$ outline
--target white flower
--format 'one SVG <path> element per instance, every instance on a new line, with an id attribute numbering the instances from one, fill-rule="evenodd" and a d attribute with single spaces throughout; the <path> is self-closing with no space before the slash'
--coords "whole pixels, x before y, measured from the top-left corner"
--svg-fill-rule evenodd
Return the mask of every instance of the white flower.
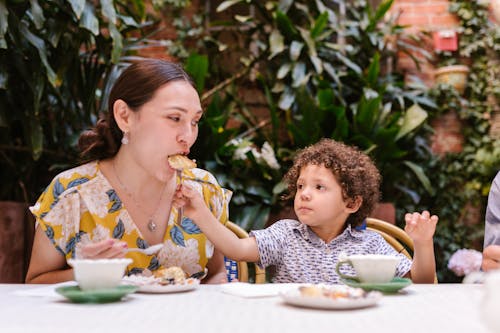
<path id="1" fill-rule="evenodd" d="M 482 253 L 476 250 L 468 249 L 460 249 L 455 252 L 450 258 L 448 262 L 448 268 L 454 272 L 458 276 L 462 276 L 470 274 L 472 272 L 480 270 L 482 259 Z"/>
<path id="2" fill-rule="evenodd" d="M 262 158 L 268 166 L 272 169 L 276 169 L 276 170 L 280 168 L 280 166 L 275 156 L 274 150 L 273 149 L 270 144 L 266 141 L 263 145 L 261 151 L 261 156 Z"/>
<path id="3" fill-rule="evenodd" d="M 106 186 L 105 182 L 95 182 L 90 186 L 84 186 L 79 189 L 87 204 L 88 209 L 91 213 L 96 215 L 102 218 L 108 215 L 108 204 L 110 200 L 106 192 L 110 188 Z"/>
<path id="4" fill-rule="evenodd" d="M 159 262 L 165 267 L 177 266 L 182 268 L 186 272 L 190 275 L 202 270 L 199 262 L 198 241 L 195 239 L 189 239 L 185 241 L 185 247 L 175 245 L 171 240 L 168 240 L 164 243 L 165 245 L 161 250 L 158 255 Z"/>

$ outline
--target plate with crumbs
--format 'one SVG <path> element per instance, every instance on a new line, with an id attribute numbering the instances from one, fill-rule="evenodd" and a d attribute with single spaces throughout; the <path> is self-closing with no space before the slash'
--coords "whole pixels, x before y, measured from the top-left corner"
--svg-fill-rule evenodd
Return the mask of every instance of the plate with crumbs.
<path id="1" fill-rule="evenodd" d="M 335 310 L 342 310 L 366 308 L 376 305 L 382 297 L 382 293 L 375 291 L 368 292 L 358 288 L 353 288 L 343 285 L 321 285 L 305 285 L 293 290 L 280 294 L 285 303 L 294 306 L 318 309 Z"/>
<path id="2" fill-rule="evenodd" d="M 183 281 L 183 283 L 169 283 L 167 284 L 159 279 L 152 276 L 147 277 L 138 275 L 134 275 L 123 278 L 123 280 L 125 283 L 134 285 L 138 287 L 137 292 L 142 293 L 172 293 L 185 292 L 193 290 L 197 288 L 200 284 L 200 280 L 195 278 L 188 278 Z"/>

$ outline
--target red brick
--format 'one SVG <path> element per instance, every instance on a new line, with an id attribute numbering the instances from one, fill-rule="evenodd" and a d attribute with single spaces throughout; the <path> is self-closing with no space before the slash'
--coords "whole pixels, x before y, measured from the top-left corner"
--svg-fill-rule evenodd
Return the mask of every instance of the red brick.
<path id="1" fill-rule="evenodd" d="M 431 21 L 429 15 L 412 15 L 402 14 L 398 20 L 398 24 L 402 25 L 406 25 L 424 27 L 428 27 L 431 23 Z"/>
<path id="2" fill-rule="evenodd" d="M 458 18 L 454 15 L 450 14 L 444 14 L 446 15 L 431 16 L 430 19 L 430 26 L 435 29 L 438 28 L 453 28 L 458 26 L 459 22 Z"/>
<path id="3" fill-rule="evenodd" d="M 449 3 L 435 3 L 431 4 L 421 4 L 413 6 L 410 9 L 412 13 L 428 14 L 435 15 L 445 14 L 449 13 L 448 9 L 449 7 Z"/>

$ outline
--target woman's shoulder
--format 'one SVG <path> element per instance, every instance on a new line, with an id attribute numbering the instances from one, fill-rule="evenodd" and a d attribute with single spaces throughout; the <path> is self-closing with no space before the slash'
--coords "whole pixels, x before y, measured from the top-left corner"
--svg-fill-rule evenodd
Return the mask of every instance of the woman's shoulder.
<path id="1" fill-rule="evenodd" d="M 83 184 L 93 179 L 97 176 L 98 172 L 98 165 L 97 161 L 93 161 L 64 171 L 55 176 L 50 185 L 56 186 L 60 186 L 64 187 L 64 190 Z"/>
<path id="2" fill-rule="evenodd" d="M 46 205 L 53 206 L 58 202 L 61 196 L 94 179 L 98 173 L 98 164 L 96 160 L 64 171 L 55 176 L 38 199 L 32 210 L 37 210 L 38 207 Z"/>

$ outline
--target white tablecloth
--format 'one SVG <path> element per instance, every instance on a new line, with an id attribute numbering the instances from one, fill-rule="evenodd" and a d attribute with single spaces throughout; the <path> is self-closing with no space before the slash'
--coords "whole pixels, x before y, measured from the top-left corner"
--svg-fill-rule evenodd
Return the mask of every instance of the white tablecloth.
<path id="1" fill-rule="evenodd" d="M 488 332 L 481 319 L 480 308 L 483 290 L 481 285 L 446 284 L 432 285 L 413 285 L 406 288 L 405 293 L 394 295 L 385 295 L 376 306 L 358 310 L 318 310 L 294 307 L 284 304 L 281 298 L 271 291 L 267 285 L 263 290 L 256 289 L 260 297 L 250 297 L 248 290 L 240 289 L 240 296 L 223 286 L 211 286 L 203 285 L 194 291 L 171 294 L 131 294 L 122 302 L 103 304 L 74 304 L 50 292 L 53 286 L 0 284 L 0 333 L 27 332 L 42 333 L 67 332 L 71 333 L 80 332 L 176 332 L 183 333 L 236 332 L 282 332 L 286 333 L 299 332 L 371 332 L 412 332 L 425 333 L 462 332 L 479 333 Z M 279 290 L 285 290 L 296 286 L 281 285 Z"/>

